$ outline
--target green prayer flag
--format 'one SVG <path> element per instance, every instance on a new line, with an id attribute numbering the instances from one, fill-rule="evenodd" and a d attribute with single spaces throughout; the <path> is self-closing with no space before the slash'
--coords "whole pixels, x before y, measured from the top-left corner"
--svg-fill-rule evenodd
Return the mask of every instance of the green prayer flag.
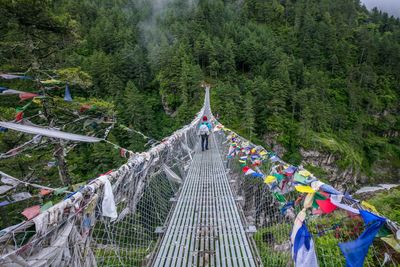
<path id="1" fill-rule="evenodd" d="M 274 195 L 276 199 L 280 202 L 286 202 L 286 201 L 285 197 L 281 194 L 277 192 L 274 192 Z"/>
<path id="2" fill-rule="evenodd" d="M 276 173 L 272 175 L 275 177 L 276 177 L 277 180 L 280 181 L 284 179 L 284 175 Z"/>
<path id="3" fill-rule="evenodd" d="M 62 187 L 64 188 L 59 188 L 54 191 L 55 196 L 56 195 L 59 195 L 65 192 L 68 188 L 69 187 Z"/>
<path id="4" fill-rule="evenodd" d="M 26 105 L 22 107 L 18 107 L 16 108 L 16 112 L 19 112 L 24 111 L 31 105 L 32 101 L 30 101 L 30 102 L 26 104 Z"/>
<path id="5" fill-rule="evenodd" d="M 306 182 L 307 178 L 303 176 L 296 172 L 294 176 L 294 180 L 297 182 L 304 184 L 306 184 Z"/>
<path id="6" fill-rule="evenodd" d="M 53 205 L 52 201 L 48 201 L 50 202 L 46 202 L 42 207 L 41 205 L 40 212 L 44 212 L 45 211 L 51 207 L 53 206 Z"/>
<path id="7" fill-rule="evenodd" d="M 87 182 L 83 182 L 76 184 L 72 185 L 73 190 L 74 192 L 78 190 L 80 187 L 85 185 L 86 183 Z"/>
<path id="8" fill-rule="evenodd" d="M 317 202 L 315 201 L 318 200 L 326 200 L 326 197 L 318 192 L 317 191 L 314 195 L 312 206 L 313 207 L 317 209 L 319 208 L 319 206 Z"/>

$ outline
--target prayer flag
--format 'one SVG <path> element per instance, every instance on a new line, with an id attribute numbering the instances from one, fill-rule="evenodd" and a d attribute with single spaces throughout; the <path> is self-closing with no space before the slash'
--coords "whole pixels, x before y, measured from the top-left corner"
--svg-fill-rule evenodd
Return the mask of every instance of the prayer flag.
<path id="1" fill-rule="evenodd" d="M 375 215 L 365 210 L 360 210 L 360 213 L 363 218 L 365 223 L 367 226 L 363 233 L 356 240 L 344 243 L 339 243 L 339 246 L 343 254 L 346 259 L 346 266 L 351 267 L 362 267 L 370 246 L 379 230 L 384 224 L 386 221 L 386 219 Z"/>
<path id="2" fill-rule="evenodd" d="M 48 189 L 41 189 L 39 193 L 40 195 L 44 196 L 50 194 L 52 191 Z"/>
<path id="3" fill-rule="evenodd" d="M 52 201 L 48 201 L 50 202 L 46 202 L 40 209 L 40 212 L 44 212 L 45 211 L 51 207 L 53 206 L 53 205 Z"/>
<path id="4" fill-rule="evenodd" d="M 315 251 L 314 244 L 312 237 L 307 228 L 305 224 L 303 223 L 299 230 L 298 230 L 294 239 L 293 248 L 293 256 L 296 267 L 317 267 L 318 263 Z"/>
<path id="5" fill-rule="evenodd" d="M 23 115 L 24 115 L 23 111 L 21 111 L 17 113 L 15 117 L 15 121 L 18 122 L 19 122 L 23 119 Z"/>
<path id="6" fill-rule="evenodd" d="M 33 98 L 39 96 L 38 94 L 26 92 L 27 93 L 23 93 L 19 94 L 19 97 L 21 101 L 22 101 Z"/>
<path id="7" fill-rule="evenodd" d="M 317 199 L 316 201 L 319 206 L 324 213 L 330 213 L 334 211 L 337 207 L 333 204 L 331 202 L 329 198 L 324 200 Z"/>
<path id="8" fill-rule="evenodd" d="M 314 190 L 309 186 L 305 186 L 299 185 L 300 186 L 295 186 L 295 188 L 298 192 L 305 193 L 313 193 L 316 191 Z"/>
<path id="9" fill-rule="evenodd" d="M 25 209 L 21 214 L 23 215 L 29 220 L 35 217 L 40 214 L 40 206 L 38 205 L 36 205 Z"/>
<path id="10" fill-rule="evenodd" d="M 276 181 L 276 177 L 270 175 L 266 177 L 264 181 L 264 183 L 268 184 L 272 183 Z"/>
<path id="11" fill-rule="evenodd" d="M 68 102 L 72 102 L 73 100 L 71 96 L 68 83 L 67 82 L 65 89 L 65 93 L 64 100 Z"/>

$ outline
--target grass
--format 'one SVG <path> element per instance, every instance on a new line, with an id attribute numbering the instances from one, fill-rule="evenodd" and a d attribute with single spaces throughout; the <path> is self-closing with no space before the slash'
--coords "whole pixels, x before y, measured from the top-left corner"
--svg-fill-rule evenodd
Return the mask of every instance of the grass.
<path id="1" fill-rule="evenodd" d="M 378 211 L 380 213 L 391 220 L 400 223 L 400 188 L 398 187 L 387 191 L 381 192 L 376 193 L 371 199 L 367 200 L 370 204 L 374 205 Z"/>

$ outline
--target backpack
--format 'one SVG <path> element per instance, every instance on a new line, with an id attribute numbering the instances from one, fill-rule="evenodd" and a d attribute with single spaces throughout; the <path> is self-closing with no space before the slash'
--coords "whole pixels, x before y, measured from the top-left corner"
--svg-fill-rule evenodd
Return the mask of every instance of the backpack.
<path id="1" fill-rule="evenodd" d="M 202 123 L 199 128 L 199 131 L 200 135 L 209 135 L 210 131 L 209 133 L 209 129 L 207 125 L 208 124 Z"/>

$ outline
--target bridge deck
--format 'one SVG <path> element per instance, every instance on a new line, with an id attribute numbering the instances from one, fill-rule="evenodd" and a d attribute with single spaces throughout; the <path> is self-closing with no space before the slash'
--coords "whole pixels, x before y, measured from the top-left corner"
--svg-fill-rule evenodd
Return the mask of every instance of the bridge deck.
<path id="1" fill-rule="evenodd" d="M 187 177 L 184 182 L 179 198 L 152 265 L 155 266 L 256 266 L 250 247 L 228 180 L 214 137 L 210 135 L 210 150 L 203 152 L 197 152 L 190 167 Z"/>

